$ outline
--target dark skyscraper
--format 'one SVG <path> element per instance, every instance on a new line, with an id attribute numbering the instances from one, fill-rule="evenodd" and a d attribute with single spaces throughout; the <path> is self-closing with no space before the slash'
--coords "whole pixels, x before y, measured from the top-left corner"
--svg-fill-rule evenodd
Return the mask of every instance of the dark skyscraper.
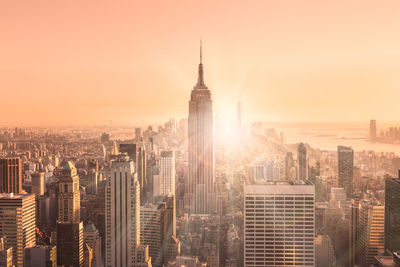
<path id="1" fill-rule="evenodd" d="M 301 144 L 298 144 L 298 155 L 299 173 L 299 179 L 302 180 L 306 180 L 307 178 L 307 151 L 305 146 L 303 143 L 299 143 Z"/>
<path id="2" fill-rule="evenodd" d="M 400 176 L 397 178 L 387 178 L 385 181 L 385 251 L 388 253 L 392 253 L 400 250 Z"/>
<path id="3" fill-rule="evenodd" d="M 338 152 L 338 186 L 345 189 L 348 197 L 352 194 L 353 194 L 353 170 L 354 152 L 350 147 L 340 146 L 339 145 L 337 150 Z"/>
<path id="4" fill-rule="evenodd" d="M 200 46 L 200 62 L 198 72 L 198 80 L 191 93 L 191 97 L 189 103 L 188 132 L 189 145 L 188 149 L 189 155 L 189 175 L 190 213 L 195 214 L 209 214 L 216 210 L 216 205 L 214 175 L 214 162 L 213 139 L 213 111 L 211 93 L 204 81 L 201 48 Z"/>
<path id="5" fill-rule="evenodd" d="M 22 193 L 22 180 L 21 159 L 19 158 L 0 158 L 0 193 Z"/>

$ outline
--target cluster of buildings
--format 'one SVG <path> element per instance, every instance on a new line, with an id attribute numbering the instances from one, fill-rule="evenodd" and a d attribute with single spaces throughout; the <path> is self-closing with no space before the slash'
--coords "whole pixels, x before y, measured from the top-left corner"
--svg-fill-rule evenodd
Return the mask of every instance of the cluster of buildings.
<path id="1" fill-rule="evenodd" d="M 400 177 L 392 178 L 400 167 L 400 159 L 393 154 L 368 151 L 355 152 L 351 147 L 338 146 L 336 151 L 321 150 L 305 144 L 285 144 L 284 136 L 260 123 L 254 124 L 249 136 L 242 124 L 242 105 L 238 104 L 238 115 L 235 139 L 225 140 L 219 123 L 214 123 L 211 92 L 205 84 L 203 65 L 200 57 L 197 82 L 191 92 L 188 118 L 177 122 L 173 119 L 155 129 L 151 126 L 145 128 L 101 128 L 76 129 L 62 128 L 57 130 L 37 129 L 29 131 L 23 129 L 7 130 L 0 134 L 0 266 L 15 267 L 66 266 L 120 267 L 137 266 L 192 267 L 293 266 L 398 266 L 400 247 Z M 371 123 L 371 140 L 376 137 L 376 123 Z"/>

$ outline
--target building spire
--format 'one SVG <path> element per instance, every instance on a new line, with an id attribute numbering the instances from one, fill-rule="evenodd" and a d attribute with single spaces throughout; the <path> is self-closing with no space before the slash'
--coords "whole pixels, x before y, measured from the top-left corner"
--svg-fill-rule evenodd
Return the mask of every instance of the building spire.
<path id="1" fill-rule="evenodd" d="M 207 88 L 204 82 L 203 68 L 202 59 L 202 41 L 200 38 L 200 62 L 198 70 L 198 81 L 195 87 L 198 88 Z"/>
<path id="2" fill-rule="evenodd" d="M 202 39 L 200 39 L 200 64 L 202 64 Z"/>

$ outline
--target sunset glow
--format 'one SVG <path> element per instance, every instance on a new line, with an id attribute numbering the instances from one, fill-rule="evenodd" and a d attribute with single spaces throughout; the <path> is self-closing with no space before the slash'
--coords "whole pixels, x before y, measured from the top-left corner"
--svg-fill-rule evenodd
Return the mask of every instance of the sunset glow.
<path id="1" fill-rule="evenodd" d="M 0 77 L 3 102 L 0 111 L 8 116 L 2 117 L 0 124 L 5 125 L 17 124 L 21 125 L 102 124 L 106 123 L 123 124 L 140 123 L 144 120 L 159 122 L 173 115 L 184 118 L 187 112 L 186 101 L 195 82 L 199 39 L 203 38 L 204 48 L 205 77 L 214 97 L 215 114 L 225 120 L 231 119 L 237 101 L 242 100 L 246 119 L 318 121 L 366 120 L 372 117 L 384 120 L 395 120 L 400 110 L 397 100 L 400 96 L 400 68 L 399 1 L 299 1 L 160 1 L 156 3 L 137 1 L 121 1 L 117 3 L 92 1 L 1 1 L 0 6 Z"/>

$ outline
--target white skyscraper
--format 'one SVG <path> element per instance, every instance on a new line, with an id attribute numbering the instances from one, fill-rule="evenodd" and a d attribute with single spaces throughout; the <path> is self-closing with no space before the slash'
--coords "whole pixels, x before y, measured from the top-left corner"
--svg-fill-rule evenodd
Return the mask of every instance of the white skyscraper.
<path id="1" fill-rule="evenodd" d="M 134 162 L 123 156 L 112 162 L 111 166 L 110 175 L 107 180 L 106 185 L 106 218 L 105 222 L 106 232 L 106 267 L 124 267 L 137 266 L 137 249 L 140 243 L 140 187 L 135 170 Z"/>
<path id="2" fill-rule="evenodd" d="M 303 182 L 294 184 L 282 182 L 245 185 L 244 190 L 245 199 L 244 204 L 245 229 L 244 238 L 244 266 L 315 266 L 314 232 L 315 228 L 314 216 L 315 190 L 314 185 L 310 185 Z"/>
<path id="3" fill-rule="evenodd" d="M 160 181 L 159 179 L 160 185 L 160 190 L 159 194 L 163 196 L 167 196 L 167 195 L 171 194 L 175 195 L 175 160 L 174 151 L 162 151 L 161 153 L 160 170 Z"/>

